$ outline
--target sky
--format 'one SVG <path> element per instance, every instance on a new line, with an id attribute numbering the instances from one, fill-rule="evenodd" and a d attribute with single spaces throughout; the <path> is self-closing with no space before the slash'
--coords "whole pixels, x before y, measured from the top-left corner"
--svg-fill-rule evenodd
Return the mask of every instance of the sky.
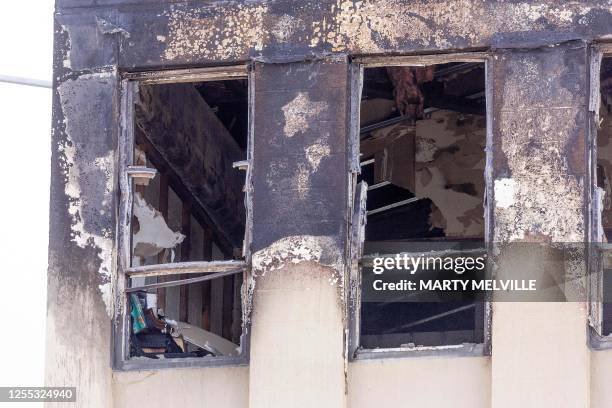
<path id="1" fill-rule="evenodd" d="M 50 159 L 51 89 L 10 84 L 0 82 L 0 136 L 2 141 L 0 165 L 0 179 L 2 183 L 0 198 L 0 224 L 2 231 L 0 238 L 0 313 L 3 329 L 0 338 L 0 386 L 43 386 L 46 301 L 46 285 Z M 3 1 L 0 7 L 0 74 L 52 81 L 53 0 L 36 0 L 35 2 L 23 1 Z M 24 407 L 37 405 L 29 403 L 19 403 Z"/>

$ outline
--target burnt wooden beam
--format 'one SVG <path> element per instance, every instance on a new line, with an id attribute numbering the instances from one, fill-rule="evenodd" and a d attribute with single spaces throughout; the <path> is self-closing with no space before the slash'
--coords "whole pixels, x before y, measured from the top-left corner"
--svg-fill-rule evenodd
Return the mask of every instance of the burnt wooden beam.
<path id="1" fill-rule="evenodd" d="M 245 261 L 231 260 L 225 260 L 223 261 L 186 262 L 168 263 L 159 265 L 149 265 L 127 268 L 126 273 L 129 277 L 149 276 L 163 276 L 179 274 L 215 273 L 238 269 L 247 267 Z"/>
<path id="2" fill-rule="evenodd" d="M 165 221 L 168 222 L 168 201 L 169 185 L 168 178 L 167 174 L 163 173 L 159 175 L 160 179 L 159 188 L 159 200 L 158 209 L 162 215 Z M 158 298 L 158 307 L 166 311 L 166 293 L 165 288 L 159 288 L 157 292 Z M 166 251 L 161 251 L 158 255 L 158 263 L 161 263 L 165 262 L 165 255 Z M 166 280 L 166 276 L 160 276 L 156 278 L 158 282 L 163 282 Z"/>
<path id="3" fill-rule="evenodd" d="M 234 298 L 234 283 L 235 275 L 230 276 L 223 277 L 223 297 L 222 312 L 223 316 L 222 323 L 222 336 L 227 339 L 232 339 L 233 314 Z"/>
<path id="4" fill-rule="evenodd" d="M 424 85 L 424 89 L 425 99 L 424 104 L 425 108 L 433 108 L 450 110 L 462 113 L 480 115 L 485 115 L 486 107 L 483 93 L 482 98 L 474 98 L 466 95 L 456 96 L 448 93 L 446 83 L 435 81 Z M 474 81 L 479 89 L 484 81 L 481 77 L 479 81 Z"/>
<path id="5" fill-rule="evenodd" d="M 360 135 L 364 135 L 376 130 L 397 124 L 398 123 L 406 121 L 413 121 L 412 118 L 405 116 L 400 115 L 384 120 L 383 121 L 364 126 L 360 128 Z"/>
<path id="6" fill-rule="evenodd" d="M 182 201 L 181 217 L 182 233 L 185 237 L 181 245 L 181 261 L 191 261 L 191 203 L 188 201 Z M 179 308 L 179 319 L 184 322 L 188 322 L 189 300 L 189 285 L 180 285 Z M 179 275 L 181 279 L 185 279 L 186 275 Z"/>
<path id="7" fill-rule="evenodd" d="M 486 107 L 484 103 L 480 103 L 478 100 L 470 99 L 463 97 L 456 97 L 445 95 L 443 96 L 427 96 L 425 106 L 428 108 L 432 107 L 440 109 L 449 110 L 462 113 L 485 116 L 486 111 Z"/>
<path id="8" fill-rule="evenodd" d="M 207 274 L 195 277 L 183 279 L 181 278 L 164 282 L 144 285 L 142 286 L 126 288 L 126 293 L 145 291 L 157 288 L 178 286 L 185 287 L 191 284 L 210 281 L 216 279 L 222 279 L 228 276 L 232 276 L 243 272 L 242 268 L 234 270 Z M 179 319 L 182 321 L 187 321 L 186 317 Z"/>
<path id="9" fill-rule="evenodd" d="M 202 284 L 202 327 L 206 330 L 210 331 L 211 325 L 211 281 L 204 281 Z M 213 231 L 209 228 L 204 228 L 203 247 L 203 259 L 207 261 L 212 261 L 213 255 L 212 251 L 213 249 Z"/>

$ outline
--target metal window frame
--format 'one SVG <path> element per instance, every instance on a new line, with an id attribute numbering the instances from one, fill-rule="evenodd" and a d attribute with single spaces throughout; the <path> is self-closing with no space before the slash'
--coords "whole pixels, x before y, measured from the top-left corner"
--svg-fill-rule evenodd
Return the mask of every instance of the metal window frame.
<path id="1" fill-rule="evenodd" d="M 365 68 L 393 66 L 425 66 L 456 62 L 472 62 L 483 63 L 485 67 L 486 137 L 485 195 L 484 200 L 485 246 L 488 253 L 491 249 L 493 220 L 492 197 L 492 159 L 491 150 L 493 137 L 492 132 L 492 106 L 493 84 L 490 66 L 494 55 L 488 52 L 466 52 L 460 53 L 382 57 L 362 57 L 353 59 L 350 73 L 351 77 L 350 125 L 349 130 L 349 197 L 348 212 L 349 232 L 347 250 L 347 270 L 346 274 L 348 283 L 347 298 L 348 343 L 347 350 L 349 361 L 379 359 L 437 356 L 491 356 L 491 337 L 492 309 L 489 297 L 484 305 L 484 342 L 477 344 L 461 344 L 453 345 L 366 349 L 360 348 L 360 299 L 361 283 L 355 272 L 357 258 L 354 252 L 360 252 L 364 242 L 354 242 L 354 236 L 360 234 L 350 233 L 357 221 L 350 215 L 359 212 L 354 208 L 358 200 L 355 198 L 359 168 L 359 147 L 360 139 L 359 112 L 363 83 L 363 72 Z"/>
<path id="2" fill-rule="evenodd" d="M 205 280 L 242 272 L 245 284 L 249 281 L 251 270 L 250 266 L 251 258 L 250 250 L 252 221 L 252 208 L 251 204 L 253 191 L 252 175 L 254 94 L 253 89 L 252 70 L 250 65 L 234 65 L 236 66 L 166 70 L 142 72 L 123 72 L 120 86 L 121 98 L 119 114 L 118 166 L 120 199 L 118 217 L 116 275 L 114 287 L 114 317 L 112 323 L 112 357 L 113 369 L 119 371 L 198 367 L 235 366 L 248 365 L 250 350 L 250 327 L 247 321 L 242 321 L 242 333 L 240 337 L 240 356 L 226 357 L 228 356 L 163 359 L 153 359 L 137 357 L 129 358 L 129 336 L 130 330 L 127 296 L 128 278 L 138 276 L 153 276 L 198 273 L 211 273 Z M 232 79 L 248 79 L 248 135 L 245 185 L 246 224 L 243 251 L 244 261 L 185 262 L 134 267 L 130 267 L 131 253 L 130 249 L 133 194 L 130 172 L 133 173 L 134 123 L 134 96 L 140 84 L 162 84 L 188 82 L 199 82 Z M 241 298 L 244 311 L 249 299 Z M 182 280 L 187 285 L 192 279 Z"/>
<path id="3" fill-rule="evenodd" d="M 588 129 L 589 157 L 590 161 L 587 191 L 587 209 L 588 219 L 587 223 L 588 251 L 587 269 L 588 299 L 587 303 L 588 309 L 588 318 L 589 347 L 594 350 L 603 350 L 612 349 L 612 334 L 606 336 L 602 334 L 603 313 L 603 272 L 602 265 L 603 257 L 612 253 L 612 247 L 608 244 L 602 243 L 599 234 L 599 228 L 601 221 L 601 209 L 596 201 L 598 200 L 597 183 L 597 161 L 598 157 L 597 140 L 600 120 L 599 111 L 601 102 L 600 85 L 600 70 L 604 58 L 612 58 L 612 43 L 595 43 L 590 46 L 589 78 Z"/>

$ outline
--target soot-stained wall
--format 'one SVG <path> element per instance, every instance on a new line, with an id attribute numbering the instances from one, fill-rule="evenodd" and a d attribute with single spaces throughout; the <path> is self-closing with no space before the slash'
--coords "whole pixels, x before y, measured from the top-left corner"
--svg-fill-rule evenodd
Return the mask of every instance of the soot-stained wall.
<path id="1" fill-rule="evenodd" d="M 47 385 L 79 387 L 77 407 L 128 406 L 127 400 L 112 396 L 112 384 L 128 378 L 111 370 L 111 330 L 117 296 L 113 289 L 117 276 L 118 146 L 120 80 L 123 72 L 255 62 L 252 182 L 252 244 L 254 279 L 249 283 L 254 329 L 250 372 L 241 371 L 240 393 L 247 393 L 251 406 L 287 406 L 292 389 L 322 396 L 323 406 L 343 406 L 348 392 L 344 378 L 349 364 L 343 351 L 345 338 L 343 269 L 347 214 L 348 64 L 353 56 L 482 51 L 490 52 L 490 115 L 492 122 L 487 198 L 490 238 L 503 242 L 525 239 L 581 241 L 585 234 L 586 144 L 588 44 L 612 36 L 612 8 L 609 2 L 594 0 L 571 2 L 535 0 L 500 1 L 338 0 L 314 1 L 190 2 L 111 0 L 57 0 L 55 18 L 54 82 L 47 341 Z M 277 327 L 295 328 L 295 333 L 282 332 L 305 347 L 296 350 L 269 330 Z M 164 385 L 170 388 L 194 383 L 183 374 L 164 375 Z M 565 368 L 549 374 L 579 380 L 589 373 Z M 512 351 L 515 343 L 497 341 L 493 356 Z M 578 309 L 572 309 L 572 331 L 584 333 Z M 508 378 L 505 387 L 492 389 L 493 401 L 516 384 Z M 540 365 L 519 365 L 528 358 L 517 358 L 518 369 L 537 373 Z M 309 375 L 291 376 L 292 363 Z M 583 339 L 574 336 L 566 349 L 570 351 Z M 579 385 L 584 396 L 584 381 L 574 381 L 562 390 Z M 326 361 L 325 377 L 316 363 Z M 276 369 L 271 382 L 266 384 L 266 374 Z M 497 362 L 494 367 L 517 368 Z M 576 359 L 584 361 L 584 347 Z"/>

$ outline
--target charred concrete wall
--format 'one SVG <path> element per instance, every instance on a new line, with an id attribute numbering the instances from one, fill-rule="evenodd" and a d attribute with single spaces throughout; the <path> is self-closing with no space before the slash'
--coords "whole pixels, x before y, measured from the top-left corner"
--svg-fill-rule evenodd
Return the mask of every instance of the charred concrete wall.
<path id="1" fill-rule="evenodd" d="M 337 407 L 345 405 L 346 392 L 344 351 L 343 262 L 346 228 L 345 212 L 347 176 L 346 144 L 348 75 L 347 59 L 340 59 L 294 64 L 256 64 L 254 78 L 255 93 L 253 187 L 253 310 L 251 320 L 251 340 L 249 406 L 264 407 L 288 405 Z M 313 389 L 319 395 L 312 399 Z"/>
<path id="2" fill-rule="evenodd" d="M 114 71 L 62 75 L 56 70 L 62 77 L 56 83 L 54 94 L 51 201 L 51 237 L 49 247 L 46 384 L 76 385 L 80 388 L 80 406 L 106 407 L 111 405 L 111 393 L 112 374 L 110 362 L 111 332 L 111 315 L 113 310 L 112 275 L 115 269 L 116 190 L 115 183 L 117 88 L 117 77 Z"/>
<path id="3" fill-rule="evenodd" d="M 57 0 L 58 20 L 72 38 L 73 53 L 67 62 L 74 70 L 116 64 L 128 68 L 138 68 L 242 61 L 254 58 L 293 60 L 324 53 L 375 54 L 452 50 L 546 44 L 580 38 L 587 40 L 602 38 L 609 34 L 612 15 L 609 3 L 596 0 L 569 2 L 541 0 L 527 0 L 507 2 L 466 0 L 457 1 L 335 0 L 294 2 L 286 0 L 270 2 L 216 2 L 202 1 L 186 4 L 169 0 L 160 2 L 117 0 Z"/>
<path id="4" fill-rule="evenodd" d="M 344 350 L 344 263 L 347 210 L 347 150 L 348 56 L 358 56 L 484 50 L 492 54 L 491 147 L 487 221 L 491 238 L 505 243 L 525 240 L 582 241 L 586 234 L 586 112 L 588 45 L 612 36 L 612 7 L 609 2 L 594 0 L 575 2 L 547 1 L 381 1 L 163 2 L 116 0 L 57 0 L 56 10 L 52 170 L 47 339 L 47 385 L 79 387 L 77 407 L 132 406 L 129 392 L 143 384 L 177 386 L 183 394 L 213 378 L 239 381 L 226 389 L 240 394 L 231 406 L 284 406 L 311 401 L 318 406 L 361 406 L 366 373 L 372 387 L 402 377 L 412 365 L 436 372 L 437 385 L 456 384 L 456 375 L 474 374 L 476 381 L 464 383 L 472 389 L 483 388 L 483 399 L 465 393 L 457 406 L 487 406 L 489 395 L 493 407 L 532 406 L 543 400 L 557 407 L 606 406 L 601 377 L 590 383 L 591 375 L 607 375 L 603 354 L 588 355 L 585 303 L 567 303 L 557 308 L 539 305 L 496 304 L 493 314 L 492 356 L 475 360 L 445 359 L 443 365 L 423 366 L 411 360 L 348 363 Z M 111 322 L 115 302 L 117 207 L 117 131 L 119 127 L 119 84 L 122 71 L 243 63 L 256 60 L 254 82 L 252 281 L 251 346 L 250 368 L 227 369 L 202 368 L 189 378 L 184 370 L 145 373 L 149 377 L 111 371 Z M 168 399 L 148 400 L 149 405 L 166 406 Z M 221 401 L 222 395 L 215 394 L 210 403 Z M 197 403 L 186 397 L 185 405 Z"/>
<path id="5" fill-rule="evenodd" d="M 562 45 L 531 50 L 513 50 L 496 53 L 493 64 L 494 88 L 493 155 L 492 159 L 495 203 L 495 242 L 529 239 L 537 236 L 559 242 L 582 242 L 585 238 L 585 184 L 588 171 L 586 133 L 588 128 L 586 116 L 589 91 L 587 49 L 584 42 L 572 42 Z"/>
<path id="6" fill-rule="evenodd" d="M 547 245 L 534 252 L 537 243 L 547 242 L 558 243 L 582 242 L 586 241 L 587 147 L 588 70 L 587 47 L 583 42 L 572 42 L 561 45 L 529 50 L 510 50 L 498 52 L 494 59 L 492 72 L 494 84 L 493 107 L 492 177 L 493 181 L 493 234 L 497 249 L 496 259 L 498 276 L 526 276 L 544 282 L 569 272 L 549 269 L 546 261 L 557 256 Z M 492 407 L 535 406 L 589 406 L 589 351 L 587 347 L 587 315 L 585 302 L 564 302 L 552 292 L 548 302 L 493 302 Z M 532 246 L 513 244 L 531 242 Z M 555 346 L 548 346 L 553 338 Z"/>

